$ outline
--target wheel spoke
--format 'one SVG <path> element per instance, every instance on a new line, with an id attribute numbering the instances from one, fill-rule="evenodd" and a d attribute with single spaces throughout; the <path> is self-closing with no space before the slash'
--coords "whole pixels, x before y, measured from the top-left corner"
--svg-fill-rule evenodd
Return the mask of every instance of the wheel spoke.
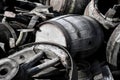
<path id="1" fill-rule="evenodd" d="M 55 58 L 44 63 L 34 67 L 27 70 L 27 73 L 32 76 L 42 71 L 42 70 L 52 66 L 59 62 L 59 58 L 57 58 L 59 57 Z"/>
<path id="2" fill-rule="evenodd" d="M 32 66 L 38 61 L 41 59 L 44 54 L 44 53 L 45 52 L 41 51 L 39 53 L 32 57 L 27 61 L 25 63 L 24 67 L 28 68 Z"/>

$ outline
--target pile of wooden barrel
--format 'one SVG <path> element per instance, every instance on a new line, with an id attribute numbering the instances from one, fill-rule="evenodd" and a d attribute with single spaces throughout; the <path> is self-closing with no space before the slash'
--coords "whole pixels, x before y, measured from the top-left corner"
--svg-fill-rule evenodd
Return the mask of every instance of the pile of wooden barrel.
<path id="1" fill-rule="evenodd" d="M 0 80 L 119 80 L 120 78 L 120 38 L 120 1 L 118 0 L 60 0 L 35 0 L 37 1 L 31 0 L 2 0 L 0 3 Z"/>

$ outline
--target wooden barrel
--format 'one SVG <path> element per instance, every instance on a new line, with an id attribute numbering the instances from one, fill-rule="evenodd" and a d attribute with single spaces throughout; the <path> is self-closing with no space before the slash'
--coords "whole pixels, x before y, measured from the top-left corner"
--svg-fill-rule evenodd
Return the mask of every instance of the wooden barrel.
<path id="1" fill-rule="evenodd" d="M 85 9 L 87 5 L 90 1 L 91 0 L 48 0 L 50 1 L 46 0 L 47 2 L 46 3 L 52 7 L 53 7 L 53 10 L 59 12 L 64 13 L 62 14 L 72 13 L 79 14 L 83 14 Z"/>
<path id="2" fill-rule="evenodd" d="M 118 4 L 119 6 L 119 0 L 91 0 L 91 1 L 86 8 L 84 14 L 85 15 L 93 17 L 99 21 L 103 26 L 105 29 L 114 28 L 120 23 L 120 17 L 119 12 L 120 14 L 119 10 L 120 11 L 118 7 L 118 10 L 114 10 L 115 7 L 113 6 Z"/>
<path id="3" fill-rule="evenodd" d="M 72 55 L 75 55 L 75 53 L 79 53 L 80 54 L 84 57 L 85 56 L 87 56 L 93 53 L 99 48 L 101 43 L 102 43 L 103 38 L 103 34 L 100 27 L 102 26 L 94 19 L 90 17 L 84 16 L 69 15 L 65 15 L 65 16 L 58 17 L 45 22 L 39 25 L 38 24 L 39 29 L 36 33 L 36 42 L 47 42 L 56 43 L 61 45 L 65 47 L 70 51 Z"/>
<path id="4" fill-rule="evenodd" d="M 106 53 L 107 61 L 112 65 L 120 69 L 120 25 L 117 27 L 116 28 L 113 32 L 107 44 Z"/>

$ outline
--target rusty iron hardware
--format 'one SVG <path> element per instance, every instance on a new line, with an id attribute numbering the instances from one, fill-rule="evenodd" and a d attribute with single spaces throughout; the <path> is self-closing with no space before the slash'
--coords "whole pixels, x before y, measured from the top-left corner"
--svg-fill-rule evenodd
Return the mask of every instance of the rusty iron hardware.
<path id="1" fill-rule="evenodd" d="M 94 76 L 94 80 L 114 80 L 113 76 L 110 69 L 107 65 L 106 65 L 102 67 L 101 70 L 102 72 L 99 74 Z"/>
<path id="2" fill-rule="evenodd" d="M 46 20 L 47 16 L 55 17 L 54 16 L 54 14 L 49 11 L 49 9 L 50 7 L 42 5 L 42 4 L 37 3 L 38 5 L 38 6 L 34 8 L 34 9 L 30 11 L 30 14 L 33 14 L 43 19 L 44 20 Z"/>
<path id="3" fill-rule="evenodd" d="M 106 12 L 105 17 L 114 18 L 116 14 L 118 17 L 119 19 L 120 15 L 119 17 L 118 15 L 120 12 L 119 13 L 120 5 L 120 4 L 116 4 L 118 5 L 114 5 L 113 8 L 111 8 Z"/>
<path id="4" fill-rule="evenodd" d="M 99 63 L 101 62 L 97 61 L 93 63 L 91 67 L 92 77 L 93 75 L 92 80 L 114 80 L 112 73 L 108 65 L 107 65 L 103 63 Z"/>
<path id="5" fill-rule="evenodd" d="M 5 58 L 6 59 L 1 59 L 0 62 L 0 80 L 11 80 L 12 79 L 16 76 L 19 69 L 19 64 L 15 61 L 11 59 Z"/>
<path id="6" fill-rule="evenodd" d="M 9 46 L 10 46 L 10 48 L 13 48 L 17 46 L 26 40 L 23 40 L 24 37 L 26 39 L 27 36 L 28 34 L 26 33 L 34 31 L 34 29 L 17 29 L 17 31 L 20 31 L 20 34 L 19 35 L 17 35 L 16 31 L 12 27 L 6 19 L 7 19 L 7 17 L 5 17 L 2 19 L 2 22 L 7 28 L 11 32 L 11 34 L 13 36 L 9 37 Z M 17 36 L 19 36 L 17 37 Z M 23 40 L 23 41 L 22 41 Z"/>
<path id="7" fill-rule="evenodd" d="M 29 12 L 30 11 L 24 11 L 24 12 L 20 10 L 18 10 L 19 14 L 16 15 L 25 15 L 29 16 L 27 15 L 32 16 L 36 16 L 43 19 L 44 20 L 46 20 L 47 16 L 52 17 L 54 17 L 54 13 L 51 13 L 49 10 L 50 7 L 45 5 L 43 5 L 39 3 L 35 3 L 36 7 Z M 33 4 L 32 2 L 31 4 Z"/>
<path id="8" fill-rule="evenodd" d="M 20 29 L 16 30 L 21 32 L 20 33 L 17 39 L 14 44 L 17 45 L 19 45 L 24 37 L 27 37 L 28 33 L 29 32 L 33 32 L 35 30 L 32 28 L 33 29 L 29 28 L 27 29 Z"/>
<path id="9" fill-rule="evenodd" d="M 49 8 L 50 10 L 50 6 L 44 5 L 40 3 L 27 1 L 16 1 L 18 0 L 12 1 L 17 3 L 15 4 L 15 3 L 12 5 L 11 5 L 8 3 L 7 2 L 7 1 L 10 2 L 7 0 L 6 1 L 6 3 L 9 9 L 9 7 L 12 8 L 10 7 L 14 8 L 15 6 L 18 7 L 14 9 L 19 13 L 14 13 L 14 11 L 10 10 L 6 10 L 3 16 L 8 17 L 14 18 L 18 15 L 25 15 L 29 16 L 27 15 L 32 16 L 37 16 L 39 18 L 43 18 L 41 19 L 46 20 L 48 16 L 49 17 L 54 17 L 54 13 L 52 12 L 50 12 Z M 30 5 L 34 8 L 30 10 L 28 10 L 30 11 L 22 9 L 22 7 L 20 5 L 21 4 L 23 3 L 23 5 L 28 4 L 29 4 L 28 7 L 30 7 Z M 18 4 L 19 4 L 18 6 L 17 4 Z"/>

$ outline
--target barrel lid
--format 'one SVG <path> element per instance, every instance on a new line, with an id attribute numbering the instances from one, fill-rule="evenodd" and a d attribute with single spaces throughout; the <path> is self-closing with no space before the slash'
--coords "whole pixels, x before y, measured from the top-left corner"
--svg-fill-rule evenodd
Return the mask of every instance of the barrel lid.
<path id="1" fill-rule="evenodd" d="M 63 31 L 59 28 L 59 25 L 56 25 L 51 23 L 48 23 L 41 25 L 39 29 L 39 32 L 38 30 L 36 34 L 36 38 L 35 42 L 45 42 L 58 43 L 61 45 L 63 45 L 65 48 L 67 45 L 66 40 L 66 36 L 65 36 Z M 44 34 L 44 35 L 43 36 L 43 34 Z"/>

